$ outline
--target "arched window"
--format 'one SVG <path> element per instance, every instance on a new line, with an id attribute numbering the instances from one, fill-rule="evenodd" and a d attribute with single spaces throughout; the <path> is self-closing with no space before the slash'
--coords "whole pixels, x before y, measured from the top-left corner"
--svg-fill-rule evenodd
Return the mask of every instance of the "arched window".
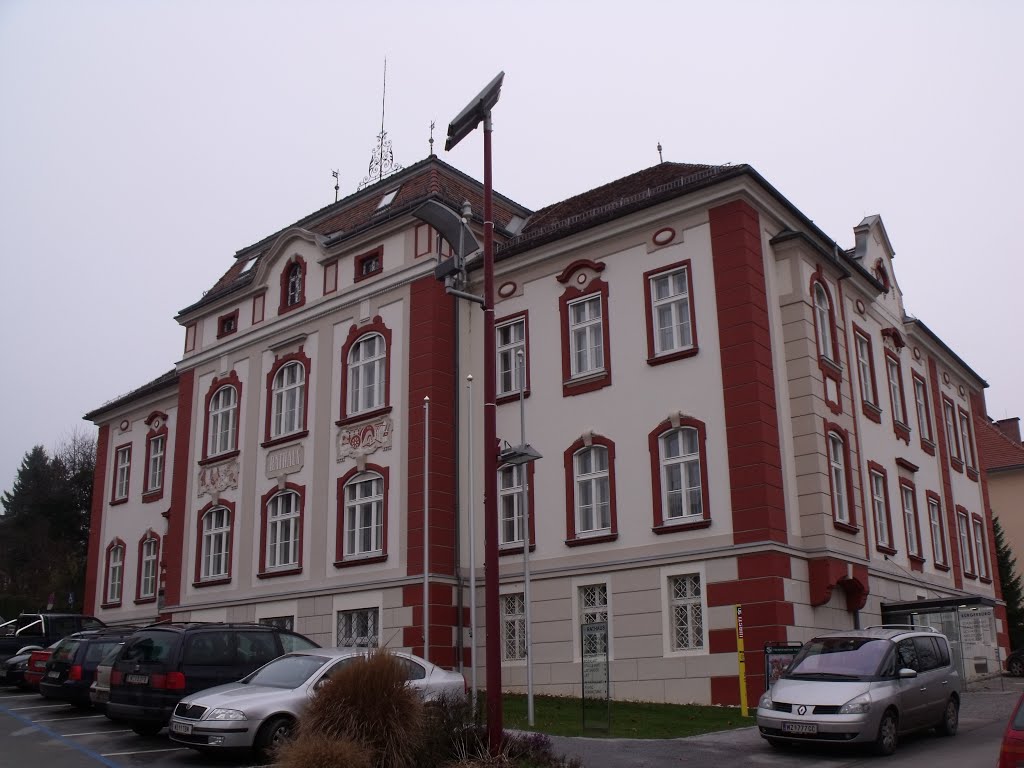
<path id="1" fill-rule="evenodd" d="M 210 400 L 209 411 L 209 430 L 208 455 L 213 456 L 234 451 L 236 446 L 238 400 L 235 387 L 228 385 L 218 389 Z"/>
<path id="2" fill-rule="evenodd" d="M 592 534 L 610 530 L 611 522 L 610 508 L 611 502 L 608 449 L 602 446 L 594 445 L 575 452 L 573 459 L 575 495 L 576 534 Z"/>
<path id="3" fill-rule="evenodd" d="M 288 491 L 273 496 L 267 505 L 265 566 L 269 569 L 295 566 L 299 564 L 300 512 L 300 499 L 297 493 Z"/>
<path id="4" fill-rule="evenodd" d="M 351 348 L 348 358 L 348 378 L 349 406 L 348 411 L 350 415 L 377 409 L 385 404 L 386 377 L 387 373 L 385 339 L 381 334 L 373 333 L 360 338 Z"/>
<path id="5" fill-rule="evenodd" d="M 661 448 L 662 504 L 665 523 L 693 518 L 698 519 L 703 517 L 703 502 L 699 435 L 694 427 L 683 427 L 664 434 L 660 439 Z"/>
<path id="6" fill-rule="evenodd" d="M 844 524 L 850 524 L 849 500 L 847 496 L 847 480 L 845 462 L 845 443 L 843 437 L 835 432 L 828 432 L 828 456 L 830 469 L 832 496 L 832 510 L 835 521 Z"/>
<path id="7" fill-rule="evenodd" d="M 817 328 L 818 355 L 836 363 L 835 342 L 833 331 L 833 311 L 830 299 L 823 285 L 819 282 L 815 282 L 813 289 L 814 304 Z"/>
<path id="8" fill-rule="evenodd" d="M 156 598 L 158 583 L 158 562 L 160 541 L 156 534 L 148 530 L 139 544 L 139 569 L 137 593 L 137 600 L 143 601 Z"/>
<path id="9" fill-rule="evenodd" d="M 290 362 L 280 368 L 273 379 L 272 396 L 271 439 L 304 430 L 305 382 L 305 369 L 300 362 Z"/>
<path id="10" fill-rule="evenodd" d="M 121 605 L 124 579 L 125 551 L 124 542 L 116 538 L 107 548 L 107 558 L 105 599 L 104 604 L 110 606 Z"/>
<path id="11" fill-rule="evenodd" d="M 285 305 L 289 307 L 296 306 L 302 302 L 303 292 L 303 269 L 301 263 L 295 262 L 288 267 L 286 288 Z"/>
<path id="12" fill-rule="evenodd" d="M 231 525 L 231 518 L 229 510 L 221 505 L 208 510 L 202 518 L 201 529 L 201 565 L 200 580 L 220 579 L 229 576 Z"/>
<path id="13" fill-rule="evenodd" d="M 355 476 L 344 485 L 344 540 L 343 558 L 350 558 L 374 556 L 382 554 L 384 545 L 384 478 L 375 472 L 364 472 Z"/>

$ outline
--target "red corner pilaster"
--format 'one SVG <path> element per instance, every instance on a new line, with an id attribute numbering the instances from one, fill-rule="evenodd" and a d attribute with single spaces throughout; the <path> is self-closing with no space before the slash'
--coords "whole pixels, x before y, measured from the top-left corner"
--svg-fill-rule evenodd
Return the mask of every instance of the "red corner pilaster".
<path id="1" fill-rule="evenodd" d="M 944 410 L 936 362 L 930 355 L 928 359 L 929 383 L 932 399 L 932 410 L 935 426 L 935 432 L 943 485 L 943 499 L 946 517 L 946 529 L 950 544 L 949 551 L 949 561 L 953 572 L 955 589 L 963 589 L 963 570 L 960 558 L 960 550 L 957 540 L 958 526 L 950 471 L 948 442 L 951 438 L 945 432 Z"/>
<path id="2" fill-rule="evenodd" d="M 83 613 L 95 615 L 100 602 L 97 598 L 97 586 L 102 532 L 103 506 L 106 498 L 105 483 L 107 475 L 107 457 L 109 449 L 110 435 L 109 425 L 102 425 L 99 429 L 90 514 L 90 529 L 88 548 L 88 561 L 83 602 Z"/>
<path id="3" fill-rule="evenodd" d="M 189 370 L 179 375 L 178 388 L 177 421 L 175 427 L 175 447 L 167 539 L 161 553 L 161 567 L 163 571 L 164 606 L 175 606 L 180 603 L 182 579 L 191 577 L 183 572 L 185 524 L 188 510 L 187 497 L 188 479 L 191 471 L 189 449 L 192 441 L 191 430 L 194 399 L 194 370 Z"/>
<path id="4" fill-rule="evenodd" d="M 770 327 L 758 212 L 744 201 L 734 201 L 709 210 L 710 231 L 718 317 L 733 520 L 734 543 L 769 540 L 785 543 L 788 537 L 783 490 L 777 409 L 771 348 Z M 743 479 L 755 477 L 759 480 L 753 483 Z M 754 465 L 758 472 L 746 471 Z"/>

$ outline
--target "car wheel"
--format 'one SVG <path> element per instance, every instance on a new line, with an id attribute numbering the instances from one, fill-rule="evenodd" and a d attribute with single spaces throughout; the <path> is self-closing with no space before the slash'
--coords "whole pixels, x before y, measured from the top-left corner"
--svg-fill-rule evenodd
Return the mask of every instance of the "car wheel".
<path id="1" fill-rule="evenodd" d="M 132 723 L 131 728 L 136 734 L 147 737 L 156 736 L 164 726 L 160 723 L 142 722 Z"/>
<path id="2" fill-rule="evenodd" d="M 265 757 L 271 756 L 274 750 L 286 742 L 291 738 L 294 722 L 288 717 L 276 717 L 266 722 L 260 729 L 256 736 L 254 747 L 259 753 Z"/>
<path id="3" fill-rule="evenodd" d="M 1024 675 L 1024 661 L 1020 658 L 1013 658 L 1008 663 L 1008 670 L 1011 675 L 1018 677 Z"/>
<path id="4" fill-rule="evenodd" d="M 890 709 L 883 714 L 879 727 L 874 746 L 876 754 L 883 755 L 890 755 L 894 753 L 896 749 L 898 736 L 898 721 L 896 713 Z"/>
<path id="5" fill-rule="evenodd" d="M 958 701 L 955 697 L 951 696 L 945 707 L 942 721 L 936 728 L 937 733 L 942 736 L 954 736 L 958 728 L 958 712 L 959 706 Z"/>

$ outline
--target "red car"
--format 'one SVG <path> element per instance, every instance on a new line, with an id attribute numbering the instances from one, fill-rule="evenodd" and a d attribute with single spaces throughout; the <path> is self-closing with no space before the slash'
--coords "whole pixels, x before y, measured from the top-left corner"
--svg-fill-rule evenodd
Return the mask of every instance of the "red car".
<path id="1" fill-rule="evenodd" d="M 25 687 L 34 690 L 38 690 L 40 682 L 46 670 L 46 665 L 52 654 L 57 642 L 55 644 L 46 649 L 32 651 L 24 676 Z"/>
<path id="2" fill-rule="evenodd" d="M 1005 730 L 999 757 L 998 768 L 1017 768 L 1024 765 L 1024 694 L 1022 694 L 1016 705 Z"/>

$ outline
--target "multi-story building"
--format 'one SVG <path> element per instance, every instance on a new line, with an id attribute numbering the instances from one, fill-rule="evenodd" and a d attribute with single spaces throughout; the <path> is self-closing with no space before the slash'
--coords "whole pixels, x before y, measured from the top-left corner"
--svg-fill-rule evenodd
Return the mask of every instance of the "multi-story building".
<path id="1" fill-rule="evenodd" d="M 535 212 L 496 195 L 497 434 L 510 445 L 520 442 L 520 386 L 530 444 L 543 456 L 531 464 L 498 468 L 502 682 L 512 688 L 525 685 L 524 543 L 531 557 L 531 656 L 539 693 L 579 693 L 583 658 L 607 651 L 613 697 L 682 702 L 738 702 L 737 606 L 742 608 L 748 692 L 753 701 L 764 687 L 763 644 L 801 640 L 823 630 L 899 620 L 933 624 L 951 633 L 969 678 L 993 668 L 984 644 L 1007 650 L 986 484 L 975 442 L 976 425 L 985 420 L 984 381 L 922 322 L 906 315 L 888 236 L 879 216 L 867 217 L 854 228 L 854 247 L 843 250 L 749 166 L 705 166 L 664 163 Z M 218 283 L 177 316 L 185 335 L 184 355 L 170 374 L 87 415 L 100 429 L 87 592 L 98 615 L 112 624 L 157 617 L 279 622 L 328 645 L 377 645 L 424 651 L 424 561 L 428 562 L 429 657 L 448 666 L 469 664 L 469 645 L 484 646 L 483 611 L 472 633 L 468 584 L 471 550 L 483 583 L 483 318 L 476 304 L 449 294 L 433 272 L 451 250 L 414 212 L 426 199 L 474 209 L 470 225 L 481 238 L 481 184 L 432 156 L 241 250 Z M 580 631 L 590 622 L 608 622 L 607 645 Z M 471 263 L 465 292 L 480 292 L 479 261 Z M 425 558 L 424 507 L 430 535 Z"/>

